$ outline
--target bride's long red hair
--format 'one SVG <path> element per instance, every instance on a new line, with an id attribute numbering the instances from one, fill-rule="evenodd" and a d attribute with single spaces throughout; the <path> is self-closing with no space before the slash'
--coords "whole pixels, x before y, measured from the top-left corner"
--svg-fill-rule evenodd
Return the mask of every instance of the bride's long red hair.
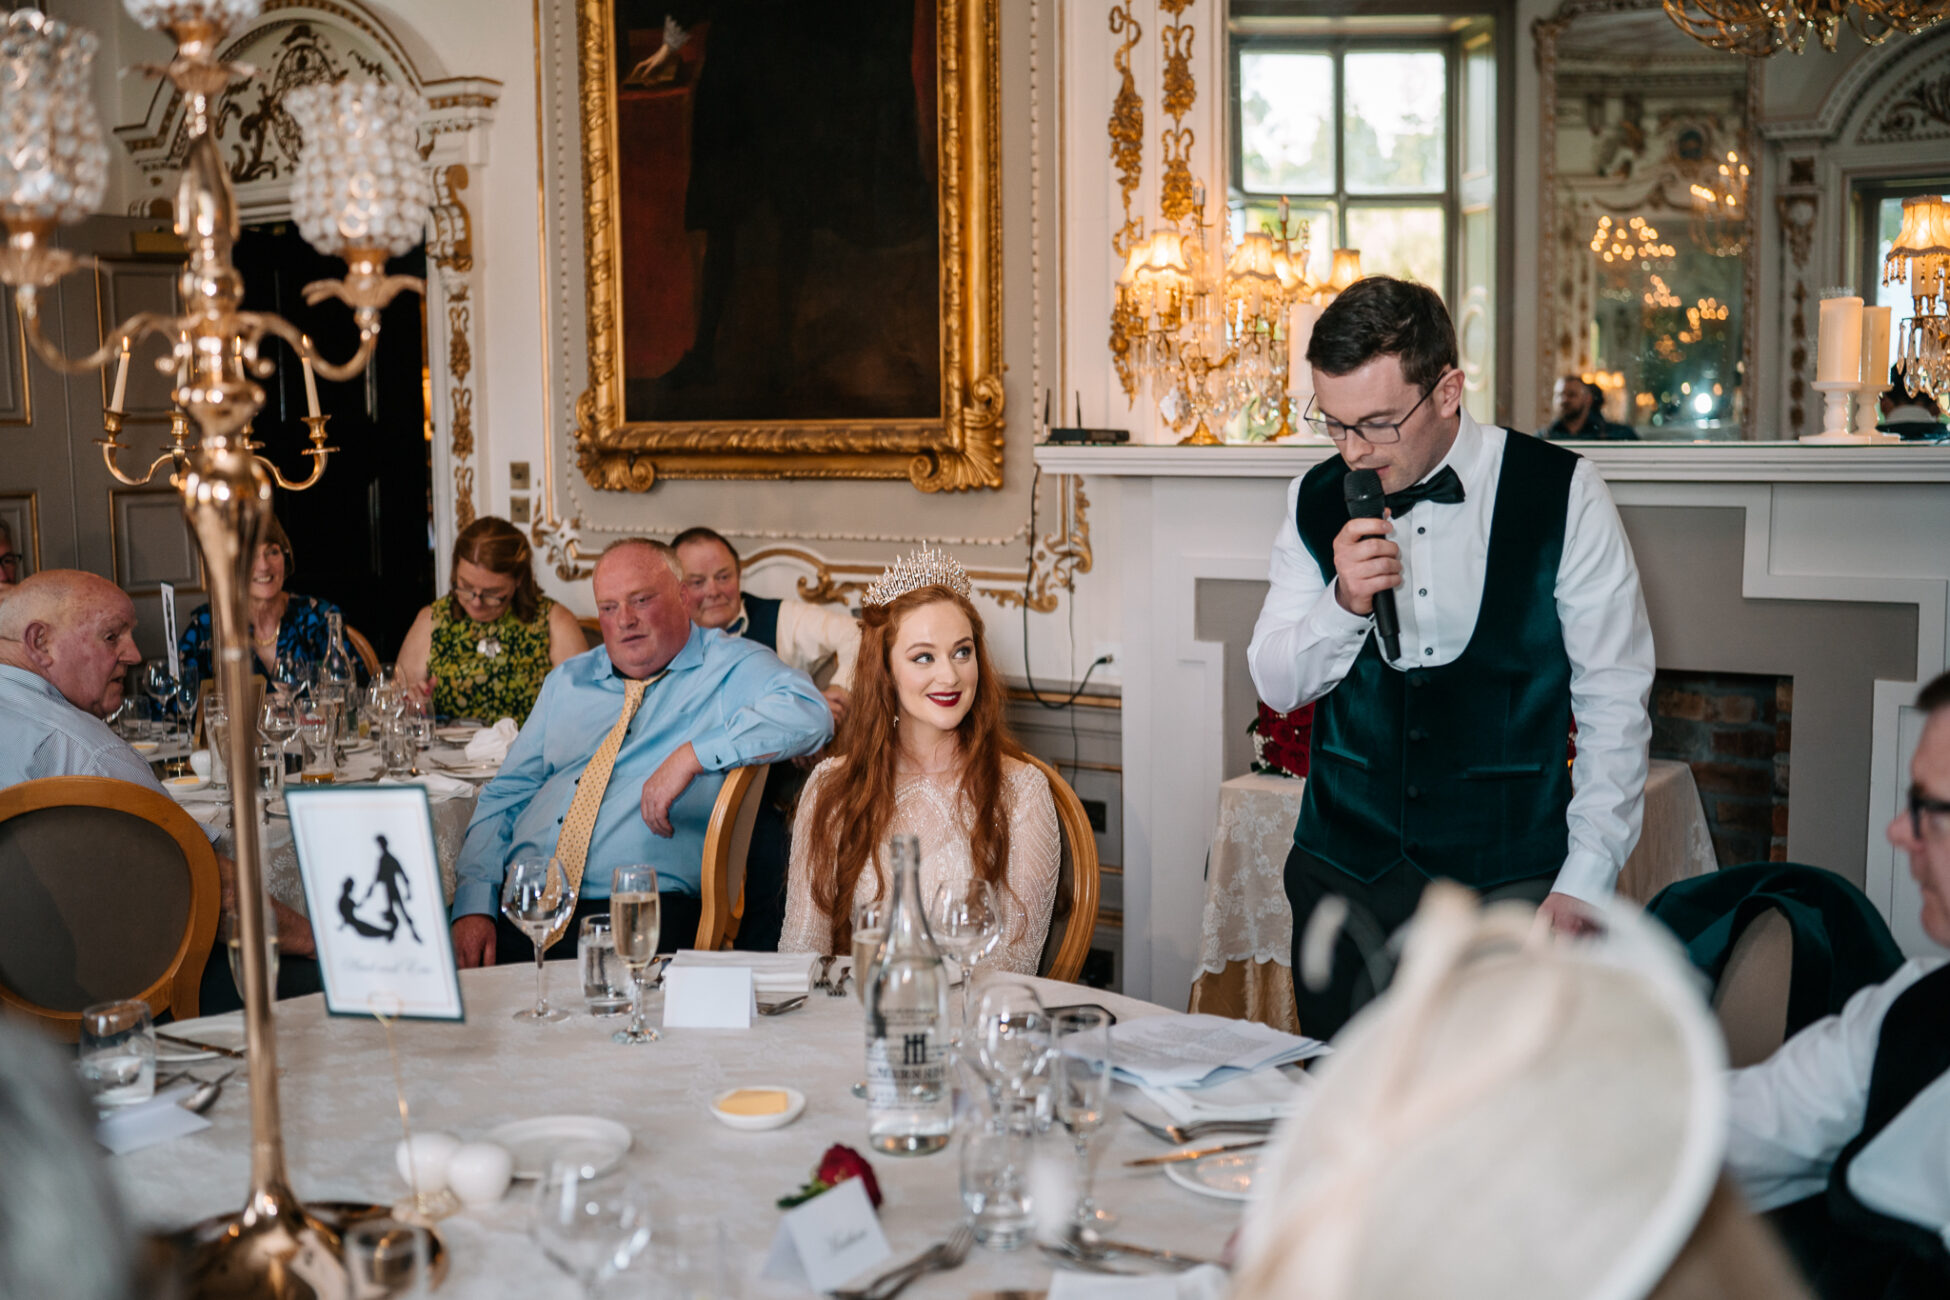
<path id="1" fill-rule="evenodd" d="M 866 606 L 850 703 L 831 751 L 842 760 L 823 777 L 817 801 L 805 812 L 812 817 L 809 836 L 812 897 L 831 919 L 831 952 L 846 953 L 851 945 L 853 892 L 886 836 L 895 810 L 898 696 L 890 664 L 898 629 L 909 613 L 943 601 L 958 607 L 970 623 L 978 675 L 972 706 L 957 729 L 961 816 L 965 819 L 975 874 L 1005 891 L 1010 846 L 1009 819 L 1002 805 L 1003 758 L 1024 758 L 1006 725 L 1004 686 L 987 650 L 983 620 L 970 600 L 946 588 L 931 585 L 904 594 L 886 606 Z"/>

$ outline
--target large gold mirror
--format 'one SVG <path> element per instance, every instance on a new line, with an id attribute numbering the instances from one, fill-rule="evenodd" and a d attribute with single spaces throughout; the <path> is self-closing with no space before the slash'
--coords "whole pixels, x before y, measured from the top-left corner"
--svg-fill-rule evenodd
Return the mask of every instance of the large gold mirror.
<path id="1" fill-rule="evenodd" d="M 863 0 L 839 20 L 827 5 L 650 4 L 645 0 L 583 0 L 578 7 L 589 377 L 575 417 L 580 469 L 598 489 L 646 491 L 660 478 L 906 478 L 924 492 L 1001 486 L 1003 416 L 997 94 L 997 0 Z"/>
<path id="2" fill-rule="evenodd" d="M 1605 420 L 1648 439 L 1721 440 L 1757 437 L 1750 418 L 1755 328 L 1755 199 L 1761 193 L 1751 127 L 1759 79 L 1755 62 L 1709 49 L 1680 32 L 1656 0 L 1569 0 L 1533 26 L 1541 79 L 1541 402 L 1557 417 L 1562 379 L 1574 377 L 1602 396 Z"/>

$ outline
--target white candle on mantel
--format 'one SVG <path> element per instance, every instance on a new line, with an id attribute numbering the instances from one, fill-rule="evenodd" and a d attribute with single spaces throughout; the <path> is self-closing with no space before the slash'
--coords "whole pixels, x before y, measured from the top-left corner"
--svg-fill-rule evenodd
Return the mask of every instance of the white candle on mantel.
<path id="1" fill-rule="evenodd" d="M 112 396 L 109 406 L 110 412 L 123 413 L 128 369 L 131 352 L 130 341 L 124 337 L 120 348 L 118 363 Z"/>
<path id="2" fill-rule="evenodd" d="M 310 341 L 308 337 L 304 340 L 305 346 L 300 352 L 300 356 L 308 408 L 308 416 L 315 418 L 321 415 L 313 370 L 309 357 Z"/>
<path id="3" fill-rule="evenodd" d="M 1863 327 L 1863 299 L 1853 296 L 1823 298 L 1819 306 L 1817 382 L 1835 382 L 1853 384 L 1861 382 Z"/>
<path id="4" fill-rule="evenodd" d="M 1863 313 L 1861 382 L 1866 386 L 1871 386 L 1879 393 L 1889 386 L 1889 373 L 1893 308 L 1881 306 L 1865 306 Z"/>

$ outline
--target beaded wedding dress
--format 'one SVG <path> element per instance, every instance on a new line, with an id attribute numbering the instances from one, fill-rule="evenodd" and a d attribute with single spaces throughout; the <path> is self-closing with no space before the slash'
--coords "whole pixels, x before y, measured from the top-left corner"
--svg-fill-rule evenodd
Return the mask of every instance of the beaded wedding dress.
<path id="1" fill-rule="evenodd" d="M 1007 884 L 1013 905 L 1003 941 L 987 960 L 995 969 L 1034 975 L 1046 940 L 1059 873 L 1060 833 L 1047 779 L 1032 765 L 1004 757 L 1003 810 L 1010 819 L 1010 847 Z M 920 841 L 922 897 L 929 900 L 943 881 L 967 882 L 973 872 L 967 817 L 959 814 L 959 774 L 915 774 L 896 778 L 896 807 L 885 838 L 911 833 Z M 830 919 L 813 898 L 810 871 L 810 830 L 818 800 L 844 760 L 835 758 L 821 763 L 808 778 L 794 821 L 786 916 L 779 951 L 830 952 Z M 855 890 L 853 904 L 890 894 L 890 872 L 885 841 L 876 848 L 872 871 L 862 871 Z"/>

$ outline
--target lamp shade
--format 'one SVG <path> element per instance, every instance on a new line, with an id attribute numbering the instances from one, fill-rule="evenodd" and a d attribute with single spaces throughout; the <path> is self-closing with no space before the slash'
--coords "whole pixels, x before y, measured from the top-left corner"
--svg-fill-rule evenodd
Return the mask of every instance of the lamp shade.
<path id="1" fill-rule="evenodd" d="M 76 221 L 99 208 L 106 185 L 108 151 L 91 95 L 90 67 L 98 42 L 93 33 L 24 9 L 9 15 L 0 26 L 0 213 L 10 221 L 33 220 Z"/>
<path id="2" fill-rule="evenodd" d="M 1334 293 L 1342 292 L 1363 276 L 1359 249 L 1351 248 L 1338 248 L 1333 251 L 1333 258 L 1328 287 Z"/>
<path id="3" fill-rule="evenodd" d="M 337 255 L 349 249 L 382 249 L 396 256 L 414 246 L 424 235 L 432 191 L 417 145 L 417 129 L 426 107 L 418 94 L 394 84 L 346 81 L 310 84 L 287 93 L 284 104 L 304 135 L 304 148 L 291 186 L 293 215 L 305 240 L 321 252 Z"/>

